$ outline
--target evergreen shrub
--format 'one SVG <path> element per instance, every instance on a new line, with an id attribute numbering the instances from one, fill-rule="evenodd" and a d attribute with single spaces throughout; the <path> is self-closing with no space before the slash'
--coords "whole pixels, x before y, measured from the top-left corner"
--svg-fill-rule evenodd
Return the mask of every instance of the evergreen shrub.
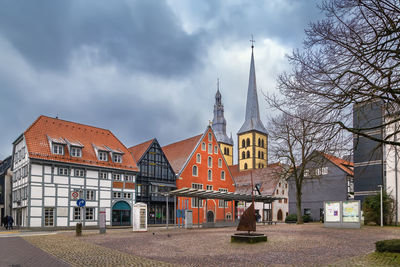
<path id="1" fill-rule="evenodd" d="M 389 240 L 384 240 L 376 242 L 376 251 L 379 252 L 385 252 L 400 253 L 400 239 L 393 239 Z"/>

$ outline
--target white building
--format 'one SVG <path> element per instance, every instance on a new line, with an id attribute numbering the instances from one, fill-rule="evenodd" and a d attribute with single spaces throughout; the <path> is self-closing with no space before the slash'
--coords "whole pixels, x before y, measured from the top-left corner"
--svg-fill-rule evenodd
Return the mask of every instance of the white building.
<path id="1" fill-rule="evenodd" d="M 135 180 L 138 169 L 136 163 L 126 147 L 108 130 L 44 116 L 40 116 L 13 144 L 13 159 L 12 168 L 13 172 L 12 193 L 12 215 L 17 225 L 24 227 L 73 227 L 82 220 L 83 226 L 98 226 L 99 209 L 106 209 L 106 225 L 131 225 L 131 209 L 135 201 Z M 86 206 L 82 209 L 78 208 L 76 201 L 80 198 L 86 199 Z"/>

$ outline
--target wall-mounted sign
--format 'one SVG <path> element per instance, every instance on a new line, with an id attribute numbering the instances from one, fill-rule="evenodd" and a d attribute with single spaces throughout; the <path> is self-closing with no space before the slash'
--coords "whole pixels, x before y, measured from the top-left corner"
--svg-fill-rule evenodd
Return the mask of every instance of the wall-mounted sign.
<path id="1" fill-rule="evenodd" d="M 325 202 L 325 221 L 328 222 L 340 222 L 341 217 L 340 210 L 340 202 Z"/>

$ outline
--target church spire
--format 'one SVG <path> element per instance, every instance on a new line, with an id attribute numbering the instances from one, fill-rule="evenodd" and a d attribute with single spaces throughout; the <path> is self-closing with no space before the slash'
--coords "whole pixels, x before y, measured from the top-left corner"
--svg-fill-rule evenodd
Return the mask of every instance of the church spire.
<path id="1" fill-rule="evenodd" d="M 252 43 L 252 48 L 250 68 L 249 79 L 246 108 L 245 122 L 243 124 L 238 133 L 239 134 L 254 130 L 264 133 L 268 133 L 264 126 L 260 119 L 258 100 L 257 93 L 256 79 L 254 59 L 254 51 L 253 53 L 254 46 L 254 42 L 253 37 L 251 41 Z"/>
<path id="2" fill-rule="evenodd" d="M 212 126 L 213 130 L 218 142 L 221 142 L 226 144 L 233 145 L 233 140 L 227 136 L 226 131 L 226 121 L 224 117 L 224 107 L 222 103 L 222 98 L 221 94 L 219 90 L 219 78 L 217 81 L 217 91 L 215 95 L 214 113 L 214 117 L 212 122 Z"/>

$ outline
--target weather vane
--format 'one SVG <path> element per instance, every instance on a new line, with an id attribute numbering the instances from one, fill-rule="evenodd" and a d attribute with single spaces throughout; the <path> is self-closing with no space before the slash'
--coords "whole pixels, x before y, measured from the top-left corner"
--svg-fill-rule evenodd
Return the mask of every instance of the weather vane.
<path id="1" fill-rule="evenodd" d="M 255 41 L 252 34 L 251 36 L 251 40 L 250 41 L 252 44 L 251 48 L 252 48 L 253 50 Z"/>
<path id="2" fill-rule="evenodd" d="M 219 78 L 217 78 L 217 90 L 219 90 Z"/>

